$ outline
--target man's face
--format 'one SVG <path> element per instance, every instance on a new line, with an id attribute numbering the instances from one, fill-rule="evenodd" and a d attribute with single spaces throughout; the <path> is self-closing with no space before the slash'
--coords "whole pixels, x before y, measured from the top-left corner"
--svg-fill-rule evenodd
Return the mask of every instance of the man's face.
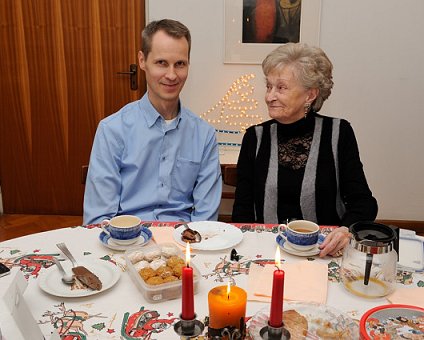
<path id="1" fill-rule="evenodd" d="M 176 39 L 168 35 L 163 31 L 158 31 L 153 35 L 151 49 L 146 59 L 141 51 L 139 53 L 139 60 L 140 68 L 145 71 L 146 79 L 149 92 L 149 98 L 154 107 L 161 113 L 161 108 L 177 103 L 179 98 L 179 95 L 184 85 L 188 75 L 189 57 L 189 48 L 187 40 L 184 38 Z"/>

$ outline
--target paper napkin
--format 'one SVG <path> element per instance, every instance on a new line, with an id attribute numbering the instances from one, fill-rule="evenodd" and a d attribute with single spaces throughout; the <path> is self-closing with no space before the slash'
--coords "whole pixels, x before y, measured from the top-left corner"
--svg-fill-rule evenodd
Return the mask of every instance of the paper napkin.
<path id="1" fill-rule="evenodd" d="M 313 302 L 323 304 L 327 301 L 328 268 L 326 264 L 312 261 L 302 261 L 300 262 L 282 264 L 281 269 L 285 271 L 284 290 L 284 299 L 289 300 L 307 302 Z M 272 291 L 273 273 L 276 268 L 274 265 L 267 265 L 263 267 L 252 263 L 249 270 L 248 287 L 247 291 L 249 300 L 269 302 L 271 299 Z"/>
<path id="2" fill-rule="evenodd" d="M 157 244 L 170 243 L 176 244 L 178 246 L 182 249 L 186 248 L 182 246 L 175 242 L 175 240 L 173 236 L 174 231 L 174 227 L 150 227 L 149 229 L 151 230 L 153 235 L 153 239 Z"/>
<path id="3" fill-rule="evenodd" d="M 175 241 L 173 237 L 173 233 L 174 229 L 173 227 L 153 227 L 153 226 L 149 228 L 152 232 L 154 241 L 157 243 L 174 243 Z"/>
<path id="4" fill-rule="evenodd" d="M 416 288 L 401 288 L 397 289 L 391 294 L 386 297 L 388 301 L 394 304 L 403 304 L 424 307 L 424 288 Z"/>

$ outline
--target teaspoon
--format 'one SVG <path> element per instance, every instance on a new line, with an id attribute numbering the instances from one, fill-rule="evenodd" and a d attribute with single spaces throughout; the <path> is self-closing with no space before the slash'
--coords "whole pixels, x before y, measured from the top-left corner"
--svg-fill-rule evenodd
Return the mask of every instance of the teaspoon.
<path id="1" fill-rule="evenodd" d="M 201 234 L 197 231 L 190 228 L 187 223 L 183 223 L 183 225 L 187 231 L 189 231 L 194 237 L 195 242 L 199 243 L 200 241 L 201 243 L 202 238 Z"/>
<path id="2" fill-rule="evenodd" d="M 59 269 L 62 275 L 62 281 L 66 284 L 71 284 L 74 282 L 74 278 L 72 275 L 66 274 L 65 270 L 64 269 L 59 260 L 58 260 L 54 257 L 53 256 L 53 260 L 56 265 Z"/>

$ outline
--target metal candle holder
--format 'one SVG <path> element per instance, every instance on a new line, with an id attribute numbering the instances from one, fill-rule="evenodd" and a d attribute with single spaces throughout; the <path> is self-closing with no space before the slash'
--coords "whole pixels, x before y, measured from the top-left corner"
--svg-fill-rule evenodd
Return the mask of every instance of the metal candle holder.
<path id="1" fill-rule="evenodd" d="M 177 322 L 174 326 L 174 330 L 180 337 L 184 339 L 188 339 L 196 337 L 202 334 L 205 327 L 204 325 L 201 321 L 196 319 L 197 315 L 195 314 L 194 313 L 194 318 L 191 320 L 186 320 L 182 319 L 182 315 L 180 313 L 180 321 Z"/>
<path id="2" fill-rule="evenodd" d="M 246 335 L 246 329 L 245 325 L 244 318 L 240 318 L 240 328 L 237 328 L 233 326 L 227 326 L 219 329 L 208 327 L 208 339 L 215 340 L 226 339 L 231 340 L 235 340 L 244 339 Z"/>
<path id="3" fill-rule="evenodd" d="M 268 321 L 268 325 L 263 327 L 260 331 L 260 335 L 262 339 L 267 340 L 286 340 L 290 339 L 291 336 L 289 331 L 285 328 L 283 323 L 280 327 L 274 327 L 270 326 Z"/>
<path id="4" fill-rule="evenodd" d="M 225 339 L 232 340 L 244 339 L 245 335 L 245 331 L 244 330 L 242 331 L 237 328 L 233 327 L 224 327 L 226 328 L 216 329 L 208 328 L 208 339 L 215 340 Z"/>

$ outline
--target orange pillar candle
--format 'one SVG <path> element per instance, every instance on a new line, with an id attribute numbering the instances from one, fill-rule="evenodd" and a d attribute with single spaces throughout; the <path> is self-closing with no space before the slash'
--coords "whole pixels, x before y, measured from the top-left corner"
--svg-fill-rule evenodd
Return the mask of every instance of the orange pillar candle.
<path id="1" fill-rule="evenodd" d="M 240 319 L 243 318 L 243 324 L 246 311 L 247 294 L 244 290 L 236 286 L 232 286 L 231 288 L 228 282 L 228 286 L 219 286 L 212 289 L 208 292 L 209 315 L 209 327 L 216 329 L 223 328 L 227 326 L 232 326 L 238 329 L 240 328 Z"/>

